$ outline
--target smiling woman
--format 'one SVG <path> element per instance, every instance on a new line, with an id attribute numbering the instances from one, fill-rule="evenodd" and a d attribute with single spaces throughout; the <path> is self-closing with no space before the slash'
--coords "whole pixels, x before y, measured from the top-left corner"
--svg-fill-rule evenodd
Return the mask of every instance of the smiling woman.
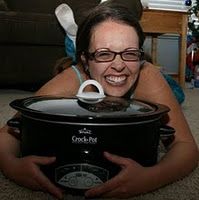
<path id="1" fill-rule="evenodd" d="M 118 169 L 118 173 L 112 178 L 86 191 L 85 195 L 90 198 L 95 197 L 105 197 L 128 198 L 133 196 L 151 191 L 181 178 L 190 173 L 196 166 L 198 162 L 198 149 L 182 111 L 171 90 L 158 68 L 150 63 L 145 61 L 142 56 L 137 56 L 140 54 L 144 40 L 144 35 L 140 25 L 133 13 L 123 6 L 113 3 L 107 3 L 106 2 L 97 6 L 88 13 L 87 17 L 83 20 L 78 29 L 76 45 L 77 53 L 77 64 L 72 67 L 69 65 L 41 88 L 36 94 L 42 96 L 46 95 L 61 96 L 67 97 L 76 95 L 80 86 L 79 76 L 83 80 L 93 79 L 99 82 L 102 86 L 107 98 L 123 98 L 129 101 L 133 101 L 132 97 L 139 100 L 164 105 L 170 109 L 160 120 L 162 124 L 172 126 L 175 130 L 175 137 L 172 142 L 167 148 L 168 151 L 160 161 L 149 167 L 128 155 L 120 155 L 121 151 L 112 155 L 113 151 L 108 149 L 111 145 L 106 148 L 109 152 L 103 152 L 102 158 L 112 164 Z M 42 172 L 38 166 L 52 164 L 56 164 L 55 158 L 53 153 L 49 155 L 50 157 L 34 155 L 30 156 L 18 157 L 20 149 L 20 143 L 9 133 L 13 129 L 5 126 L 1 129 L 0 140 L 0 169 L 10 178 L 20 184 L 33 189 L 41 189 L 49 192 L 58 197 L 63 197 L 59 186 L 53 184 Z M 85 135 L 73 137 L 73 142 L 85 142 L 89 141 L 86 130 Z M 133 126 L 123 131 L 120 125 L 121 134 L 135 134 Z M 144 139 L 140 137 L 141 141 L 148 142 L 153 138 L 153 134 L 147 134 L 148 139 Z M 94 92 L 95 88 L 88 86 L 85 91 Z M 109 141 L 114 144 L 116 136 L 113 135 Z M 140 146 L 140 152 L 144 152 L 146 146 Z M 106 134 L 106 126 L 103 126 L 104 129 L 99 133 Z M 134 149 L 134 144 L 131 149 L 127 148 L 133 155 Z M 91 119 L 98 120 L 99 113 Z M 125 148 L 125 145 L 118 140 L 118 144 Z M 107 50 L 99 53 L 99 49 L 105 49 Z M 99 141 L 94 137 L 89 140 Z M 93 53 L 93 58 L 88 55 Z M 65 66 L 69 64 L 68 62 L 63 64 Z M 65 133 L 69 131 L 71 129 L 66 129 Z M 147 131 L 152 129 L 148 126 Z M 133 119 L 132 115 L 128 120 Z M 121 137 L 118 133 L 116 137 Z M 50 132 L 50 131 L 49 126 L 46 126 Z M 56 124 L 57 129 L 60 126 Z M 68 182 L 65 178 L 63 181 Z M 100 104 L 99 108 L 103 108 Z M 140 128 L 139 123 L 136 123 Z"/>
<path id="2" fill-rule="evenodd" d="M 122 96 L 128 92 L 131 89 L 132 85 L 136 80 L 139 73 L 140 61 L 141 57 L 136 55 L 139 55 L 140 49 L 139 40 L 137 35 L 137 31 L 132 27 L 125 24 L 119 23 L 114 19 L 110 19 L 103 22 L 99 21 L 97 25 L 93 29 L 89 47 L 87 51 L 83 51 L 89 53 L 84 53 L 81 57 L 84 63 L 89 66 L 88 72 L 91 78 L 96 80 L 103 86 L 104 90 L 107 95 L 118 96 Z M 121 52 L 116 54 L 115 52 Z M 136 51 L 139 54 L 135 54 Z M 123 56 L 118 56 L 118 54 L 121 55 Z M 120 39 L 118 42 L 118 37 Z M 110 31 L 106 30 L 112 30 Z"/>

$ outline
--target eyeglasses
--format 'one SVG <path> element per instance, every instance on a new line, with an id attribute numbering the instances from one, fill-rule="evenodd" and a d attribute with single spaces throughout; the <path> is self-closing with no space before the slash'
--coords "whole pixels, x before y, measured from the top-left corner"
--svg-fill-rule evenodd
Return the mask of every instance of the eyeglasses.
<path id="1" fill-rule="evenodd" d="M 95 60 L 97 62 L 110 62 L 114 60 L 116 56 L 116 55 L 120 55 L 121 59 L 125 61 L 136 61 L 140 60 L 143 54 L 144 53 L 142 49 L 138 49 L 130 48 L 120 52 L 115 52 L 108 49 L 97 49 L 95 52 L 91 53 L 87 52 L 86 54 L 89 60 Z"/>

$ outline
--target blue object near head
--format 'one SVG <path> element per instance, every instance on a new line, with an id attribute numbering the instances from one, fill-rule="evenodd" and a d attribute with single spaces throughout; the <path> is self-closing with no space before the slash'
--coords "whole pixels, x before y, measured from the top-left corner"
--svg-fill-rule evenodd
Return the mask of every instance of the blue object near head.
<path id="1" fill-rule="evenodd" d="M 67 55 L 67 56 L 71 57 L 73 61 L 73 64 L 76 64 L 76 50 L 75 45 L 71 39 L 66 35 L 65 40 L 65 51 Z"/>
<path id="2" fill-rule="evenodd" d="M 179 104 L 183 103 L 185 99 L 185 95 L 182 89 L 176 81 L 170 76 L 166 74 L 163 74 L 164 77 L 171 88 L 175 96 L 179 103 Z"/>

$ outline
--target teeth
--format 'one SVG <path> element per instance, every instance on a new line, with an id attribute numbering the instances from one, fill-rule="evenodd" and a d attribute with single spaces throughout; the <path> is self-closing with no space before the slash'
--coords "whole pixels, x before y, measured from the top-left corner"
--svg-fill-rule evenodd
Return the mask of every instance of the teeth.
<path id="1" fill-rule="evenodd" d="M 107 76 L 106 79 L 108 82 L 114 83 L 118 83 L 122 82 L 126 80 L 126 76 Z"/>

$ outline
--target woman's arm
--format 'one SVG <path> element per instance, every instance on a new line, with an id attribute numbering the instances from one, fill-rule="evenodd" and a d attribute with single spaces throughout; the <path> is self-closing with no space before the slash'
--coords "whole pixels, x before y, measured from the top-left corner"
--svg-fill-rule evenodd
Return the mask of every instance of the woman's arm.
<path id="1" fill-rule="evenodd" d="M 187 175 L 197 166 L 199 157 L 198 149 L 182 111 L 170 88 L 158 70 L 150 64 L 147 64 L 141 73 L 139 79 L 137 88 L 135 92 L 135 97 L 137 98 L 167 105 L 171 109 L 168 114 L 167 119 L 167 124 L 171 126 L 176 130 L 175 135 L 175 139 L 170 146 L 165 156 L 155 165 L 151 167 L 144 167 L 129 158 L 124 158 L 111 154 L 105 153 L 105 157 L 112 162 L 120 166 L 122 170 L 119 174 L 105 183 L 86 192 L 87 197 L 101 196 L 106 197 L 114 197 L 127 198 L 142 193 L 148 192 L 175 181 Z"/>
<path id="2" fill-rule="evenodd" d="M 4 174 L 5 176 L 19 184 L 35 190 L 42 190 L 47 191 L 54 195 L 58 198 L 62 198 L 62 191 L 49 181 L 47 177 L 40 171 L 39 166 L 41 165 L 45 165 L 50 164 L 55 161 L 55 157 L 47 157 L 31 156 L 21 157 L 19 156 L 20 152 L 20 144 L 19 140 L 18 140 L 10 134 L 9 133 L 9 128 L 6 124 L 4 127 L 0 129 L 0 169 Z"/>
<path id="3" fill-rule="evenodd" d="M 43 86 L 36 92 L 36 95 L 47 95 L 64 96 L 75 96 L 80 86 L 80 83 L 75 71 L 70 67 L 69 67 L 57 75 Z M 83 79 L 86 80 L 87 77 L 85 73 L 79 68 L 80 71 Z"/>
<path id="4" fill-rule="evenodd" d="M 8 161 L 13 158 L 18 156 L 20 151 L 19 144 L 19 140 L 18 140 L 10 134 L 9 133 L 9 127 L 6 125 L 0 129 L 0 169 L 4 169 L 10 166 L 8 164 L 8 166 L 6 165 L 10 162 Z"/>
<path id="5" fill-rule="evenodd" d="M 170 109 L 167 119 L 167 124 L 171 126 L 175 129 L 175 139 L 171 145 L 167 153 L 158 164 L 154 167 L 152 171 L 157 179 L 157 180 L 153 179 L 154 181 L 154 186 L 160 186 L 171 182 L 183 177 L 188 174 L 196 167 L 198 163 L 199 155 L 198 148 L 193 137 L 186 119 L 183 113 L 181 106 L 177 101 L 170 87 L 165 80 L 157 68 L 152 65 L 149 65 L 145 72 L 142 74 L 143 76 L 141 81 L 143 82 L 144 80 L 148 83 L 145 86 L 145 93 L 141 93 L 142 96 L 150 101 L 159 103 L 167 105 Z"/>
<path id="6" fill-rule="evenodd" d="M 74 72 L 71 68 L 67 68 L 66 70 L 56 76 L 51 80 L 48 82 L 37 91 L 35 95 L 49 95 L 70 96 L 76 94 L 77 90 L 78 90 L 79 86 L 78 80 L 75 73 Z M 0 129 L 0 153 L 1 157 L 5 157 L 1 154 L 13 154 L 11 155 L 16 156 L 19 154 L 20 150 L 19 146 L 20 142 L 19 140 L 18 140 L 9 133 L 9 132 L 13 131 L 6 125 L 4 127 Z M 2 159 L 0 159 L 1 164 L 2 163 Z"/>
<path id="7" fill-rule="evenodd" d="M 51 183 L 45 175 L 40 171 L 39 166 L 44 165 L 50 164 L 55 161 L 56 158 L 52 157 L 47 157 L 31 156 L 21 157 L 19 156 L 20 152 L 20 141 L 15 137 L 11 133 L 12 129 L 6 125 L 0 129 L 0 170 L 9 178 L 13 180 L 19 184 L 33 189 L 37 189 L 47 191 L 55 195 L 56 197 L 61 198 L 62 194 L 61 190 Z M 59 74 L 43 86 L 35 95 L 51 95 L 66 96 L 70 96 L 76 94 L 77 90 L 79 87 L 79 83 L 75 73 L 71 68 L 67 68 L 66 70 Z"/>

